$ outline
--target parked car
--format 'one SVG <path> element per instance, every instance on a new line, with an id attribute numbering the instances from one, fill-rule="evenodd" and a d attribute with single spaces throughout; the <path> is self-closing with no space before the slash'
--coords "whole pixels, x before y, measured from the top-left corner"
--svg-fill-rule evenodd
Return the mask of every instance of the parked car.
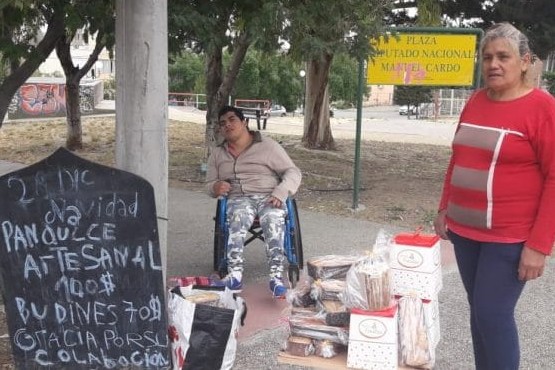
<path id="1" fill-rule="evenodd" d="M 284 107 L 280 105 L 273 105 L 267 112 L 268 117 L 273 116 L 278 116 L 282 117 L 286 116 L 286 112 L 287 114 L 285 107 Z"/>
<path id="2" fill-rule="evenodd" d="M 414 105 L 403 105 L 399 107 L 399 111 L 398 111 L 400 115 L 409 115 L 407 114 L 413 115 L 417 114 L 418 110 L 418 107 Z"/>

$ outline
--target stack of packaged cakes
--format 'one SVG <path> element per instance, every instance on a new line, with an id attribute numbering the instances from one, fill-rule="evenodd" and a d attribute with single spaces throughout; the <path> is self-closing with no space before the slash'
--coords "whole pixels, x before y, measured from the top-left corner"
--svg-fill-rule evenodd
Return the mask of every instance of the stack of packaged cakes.
<path id="1" fill-rule="evenodd" d="M 296 356 L 306 356 L 314 354 L 326 358 L 330 358 L 345 350 L 349 339 L 348 333 L 349 327 L 350 312 L 340 299 L 346 287 L 346 275 L 352 265 L 358 258 L 357 256 L 326 255 L 312 258 L 307 261 L 307 269 L 308 275 L 293 289 L 288 292 L 287 299 L 291 306 L 289 317 L 289 323 L 290 335 L 285 346 L 286 352 Z"/>
<path id="2" fill-rule="evenodd" d="M 393 237 L 381 230 L 373 246 L 362 256 L 329 255 L 312 258 L 307 263 L 308 276 L 289 292 L 287 298 L 291 306 L 289 321 L 290 335 L 284 350 L 294 356 L 318 355 L 328 359 L 347 349 L 347 367 L 357 369 L 396 370 L 400 366 L 432 368 L 435 361 L 435 348 L 439 341 L 439 322 L 437 293 L 441 287 L 441 270 L 437 271 L 439 264 L 439 242 L 437 237 L 418 234 L 399 234 Z"/>

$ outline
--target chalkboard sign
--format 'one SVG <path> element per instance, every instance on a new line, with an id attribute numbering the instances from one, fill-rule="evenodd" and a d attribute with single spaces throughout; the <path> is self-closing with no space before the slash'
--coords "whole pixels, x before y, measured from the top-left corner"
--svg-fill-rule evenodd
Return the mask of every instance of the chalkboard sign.
<path id="1" fill-rule="evenodd" d="M 133 174 L 90 162 L 60 148 L 49 157 L 33 165 L 0 177 L 0 265 L 2 270 L 4 299 L 13 354 L 18 369 L 96 369 L 133 368 L 164 369 L 170 366 L 167 332 L 167 321 L 153 187 L 147 181 Z"/>

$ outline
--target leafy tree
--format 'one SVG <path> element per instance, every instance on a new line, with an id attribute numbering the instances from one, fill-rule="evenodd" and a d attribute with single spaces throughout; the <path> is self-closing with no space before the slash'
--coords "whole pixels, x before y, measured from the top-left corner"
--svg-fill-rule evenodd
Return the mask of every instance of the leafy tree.
<path id="1" fill-rule="evenodd" d="M 233 98 L 246 99 L 267 99 L 282 105 L 290 112 L 302 104 L 304 81 L 299 75 L 302 65 L 294 61 L 292 57 L 282 52 L 267 53 L 251 48 L 246 55 L 231 93 Z M 173 58 L 169 68 L 169 84 L 171 92 L 181 92 L 204 93 L 204 56 L 188 50 Z M 330 99 L 334 101 L 342 101 L 352 106 L 356 103 L 356 96 L 358 80 L 357 75 L 358 62 L 352 57 L 344 53 L 339 53 L 333 61 L 329 79 Z M 224 55 L 224 69 L 229 63 L 229 55 Z M 366 87 L 365 93 L 369 92 Z"/>
<path id="2" fill-rule="evenodd" d="M 424 27 L 441 26 L 441 13 L 440 0 L 420 0 L 418 3 L 418 8 L 417 25 Z M 439 116 L 440 106 L 439 91 L 436 89 L 430 91 L 431 92 L 433 103 L 433 109 L 435 119 Z M 408 109 L 407 114 L 407 118 L 410 119 L 410 109 Z M 417 107 L 416 112 L 417 118 L 419 114 L 419 110 Z"/>
<path id="3" fill-rule="evenodd" d="M 217 112 L 227 102 L 248 49 L 252 45 L 256 43 L 262 48 L 269 49 L 272 45 L 277 46 L 278 37 L 283 26 L 283 8 L 281 2 L 269 0 L 215 0 L 211 1 L 199 0 L 185 0 L 168 2 L 169 51 L 177 53 L 187 46 L 197 52 L 204 52 L 206 64 L 207 123 L 205 139 L 209 149 L 217 142 L 216 136 Z M 230 61 L 224 72 L 224 56 L 228 52 L 230 56 Z"/>
<path id="4" fill-rule="evenodd" d="M 3 121 L 12 98 L 19 88 L 33 73 L 54 49 L 57 42 L 65 33 L 65 12 L 66 0 L 54 0 L 48 1 L 40 0 L 20 0 L 8 3 L 2 3 L 0 18 L 1 22 L 0 47 L 1 58 L 0 63 L 5 73 L 0 85 L 0 117 Z M 46 27 L 46 31 L 41 37 L 41 27 Z"/>
<path id="5" fill-rule="evenodd" d="M 555 3 L 551 0 L 505 0 L 501 1 L 475 0 L 445 0 L 441 2 L 442 13 L 464 26 L 477 27 L 485 29 L 497 22 L 508 21 L 525 33 L 529 37 L 533 51 L 543 60 L 555 47 L 555 14 Z M 464 25 L 461 20 L 465 20 Z"/>
<path id="6" fill-rule="evenodd" d="M 289 111 L 294 111 L 297 107 L 302 95 L 302 89 L 304 86 L 303 80 L 299 77 L 300 65 L 289 56 L 279 52 L 271 54 L 263 54 L 262 59 L 262 75 L 266 83 L 262 85 L 261 92 L 262 96 L 268 96 L 274 103 L 278 103 L 282 105 Z"/>
<path id="7" fill-rule="evenodd" d="M 394 94 L 394 104 L 401 105 L 414 106 L 418 107 L 420 104 L 430 102 L 432 98 L 432 89 L 426 86 L 413 86 L 404 85 L 402 86 L 396 86 Z M 410 119 L 410 108 L 406 116 Z M 416 112 L 418 118 L 418 109 Z"/>
<path id="8" fill-rule="evenodd" d="M 417 25 L 423 27 L 429 27 L 436 26 L 436 27 L 441 25 L 441 11 L 440 0 L 419 0 L 417 4 Z"/>
<path id="9" fill-rule="evenodd" d="M 548 90 L 550 94 L 555 95 L 555 72 L 545 72 L 542 77 L 546 81 L 547 87 Z"/>
<path id="10" fill-rule="evenodd" d="M 13 96 L 17 90 L 38 68 L 55 48 L 66 77 L 66 101 L 67 131 L 66 146 L 71 150 L 82 148 L 82 138 L 79 85 L 82 78 L 96 61 L 100 52 L 105 46 L 111 48 L 114 43 L 114 29 L 113 0 L 103 0 L 92 2 L 85 0 L 53 0 L 49 1 L 17 0 L 1 6 L 2 33 L 0 40 L 1 63 L 3 67 L 7 67 L 8 71 L 0 86 L 0 117 L 4 117 Z M 86 41 L 90 35 L 96 34 L 96 48 L 81 69 L 73 64 L 70 52 L 71 41 L 78 30 L 82 31 Z M 46 32 L 42 36 L 40 30 L 46 26 Z"/>
<path id="11" fill-rule="evenodd" d="M 204 93 L 205 87 L 203 83 L 204 79 L 202 77 L 204 73 L 204 59 L 202 55 L 197 54 L 190 50 L 186 50 L 180 55 L 173 58 L 173 62 L 169 66 L 169 88 L 170 92 L 181 92 Z"/>
<path id="12" fill-rule="evenodd" d="M 337 53 L 334 58 L 331 67 L 329 80 L 330 102 L 341 101 L 346 104 L 351 106 L 355 106 L 357 101 L 358 77 L 357 73 L 358 65 L 358 61 L 354 58 L 345 53 Z M 368 95 L 369 91 L 368 87 L 365 83 L 363 94 Z"/>
<path id="13" fill-rule="evenodd" d="M 291 45 L 291 52 L 297 59 L 306 61 L 306 79 L 305 110 L 303 143 L 307 148 L 332 149 L 336 146 L 330 129 L 328 84 L 330 68 L 335 54 L 342 51 L 350 53 L 358 60 L 363 60 L 372 53 L 369 38 L 378 35 L 382 32 L 384 15 L 393 2 L 388 0 L 362 0 L 340 1 L 333 0 L 305 1 L 290 0 L 286 2 L 288 11 L 288 21 L 287 36 Z"/>
<path id="14" fill-rule="evenodd" d="M 80 102 L 80 81 L 90 69 L 98 59 L 100 52 L 106 47 L 111 51 L 115 41 L 115 23 L 114 0 L 98 0 L 94 2 L 76 3 L 74 8 L 65 8 L 69 11 L 66 20 L 66 31 L 58 41 L 56 45 L 56 52 L 62 66 L 66 79 L 66 112 L 67 128 L 66 147 L 70 150 L 81 149 L 83 145 L 82 140 L 82 132 Z M 96 35 L 94 48 L 84 65 L 80 68 L 74 65 L 70 51 L 72 40 L 78 31 L 83 32 L 84 41 L 88 42 L 90 35 Z"/>
<path id="15" fill-rule="evenodd" d="M 267 82 L 263 78 L 261 54 L 251 49 L 247 53 L 243 62 L 232 91 L 233 97 L 239 99 L 266 99 L 271 97 L 269 96 L 265 96 L 261 94 L 261 86 Z"/>
<path id="16" fill-rule="evenodd" d="M 301 94 L 302 82 L 299 77 L 298 73 L 300 69 L 299 64 L 294 62 L 290 57 L 280 52 L 266 53 L 255 50 L 249 50 L 237 79 L 233 92 L 233 97 L 246 99 L 253 98 L 270 100 L 274 103 L 278 103 L 284 106 L 288 111 L 292 111 L 298 106 L 299 98 Z"/>
<path id="17" fill-rule="evenodd" d="M 496 3 L 493 15 L 493 20 L 497 22 L 504 21 L 509 21 L 523 32 L 529 37 L 532 50 L 542 59 L 546 58 L 549 53 L 555 48 L 555 25 L 553 21 L 555 18 L 555 2 L 551 0 L 530 0 L 526 1 L 518 0 L 504 0 Z"/>

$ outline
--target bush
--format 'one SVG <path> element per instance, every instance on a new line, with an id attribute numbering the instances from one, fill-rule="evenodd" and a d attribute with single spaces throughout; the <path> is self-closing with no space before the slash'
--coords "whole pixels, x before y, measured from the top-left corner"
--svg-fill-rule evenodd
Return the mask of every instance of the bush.
<path id="1" fill-rule="evenodd" d="M 115 96 L 116 84 L 114 77 L 109 79 L 103 81 L 103 99 L 106 100 L 115 100 Z"/>
<path id="2" fill-rule="evenodd" d="M 354 107 L 354 105 L 350 102 L 342 100 L 338 100 L 340 101 L 335 101 L 331 104 L 334 108 L 339 109 L 349 109 Z"/>
<path id="3" fill-rule="evenodd" d="M 548 90 L 550 94 L 555 95 L 555 72 L 544 72 L 542 76 L 545 81 L 547 86 L 547 90 Z"/>

